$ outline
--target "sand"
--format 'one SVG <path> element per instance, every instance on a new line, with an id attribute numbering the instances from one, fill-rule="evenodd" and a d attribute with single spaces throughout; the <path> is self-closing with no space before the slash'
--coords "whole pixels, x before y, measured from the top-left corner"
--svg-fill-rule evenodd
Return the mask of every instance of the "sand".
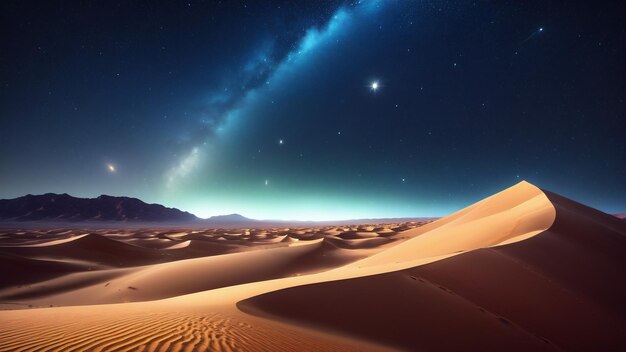
<path id="1" fill-rule="evenodd" d="M 626 224 L 621 220 L 523 182 L 447 217 L 428 223 L 384 224 L 312 228 L 220 230 L 216 229 L 136 230 L 118 233 L 54 229 L 35 233 L 16 229 L 0 236 L 0 260 L 14 271 L 3 277 L 0 301 L 5 311 L 0 311 L 0 351 L 59 350 L 245 350 L 249 351 L 364 350 L 548 350 L 625 350 L 626 310 L 622 300 L 626 291 L 624 275 L 626 247 Z"/>

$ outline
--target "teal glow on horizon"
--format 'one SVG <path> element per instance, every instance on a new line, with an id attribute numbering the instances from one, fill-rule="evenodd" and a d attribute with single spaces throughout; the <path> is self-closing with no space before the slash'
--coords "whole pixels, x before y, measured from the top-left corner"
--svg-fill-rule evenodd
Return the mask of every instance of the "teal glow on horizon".
<path id="1" fill-rule="evenodd" d="M 201 218 L 206 218 L 217 215 L 236 213 L 255 219 L 321 221 L 343 220 L 369 218 L 422 217 L 438 217 L 449 213 L 457 209 L 452 209 L 448 206 L 432 206 L 428 207 L 420 204 L 428 202 L 394 200 L 389 197 L 376 197 L 372 198 L 367 196 L 358 197 L 340 196 L 321 196 L 317 194 L 301 194 L 294 192 L 272 192 L 268 194 L 238 195 L 230 194 L 222 195 L 216 194 L 205 198 L 192 196 L 186 199 L 171 199 L 167 201 L 168 206 L 175 207 L 192 213 Z"/>

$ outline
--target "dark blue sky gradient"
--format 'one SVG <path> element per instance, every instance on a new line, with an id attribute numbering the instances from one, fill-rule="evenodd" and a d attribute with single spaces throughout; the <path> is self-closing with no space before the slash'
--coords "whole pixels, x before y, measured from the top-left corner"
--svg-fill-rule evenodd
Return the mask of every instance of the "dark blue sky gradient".
<path id="1" fill-rule="evenodd" d="M 444 215 L 524 179 L 540 186 L 608 212 L 626 211 L 625 89 L 623 5 L 618 2 L 451 2 L 447 1 L 277 2 L 189 2 L 162 4 L 150 2 L 54 3 L 3 2 L 0 38 L 4 53 L 0 58 L 0 197 L 5 198 L 31 193 L 64 192 L 77 196 L 126 195 L 183 209 L 205 216 L 235 212 L 259 218 L 334 219 L 342 218 Z M 376 80 L 382 86 L 375 92 L 368 86 Z M 109 172 L 107 164 L 115 165 L 116 172 Z"/>

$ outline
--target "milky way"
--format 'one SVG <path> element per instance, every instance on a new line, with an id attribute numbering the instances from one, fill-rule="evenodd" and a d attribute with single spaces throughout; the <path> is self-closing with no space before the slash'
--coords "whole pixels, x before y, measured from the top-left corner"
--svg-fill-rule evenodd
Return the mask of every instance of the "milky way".
<path id="1" fill-rule="evenodd" d="M 619 3 L 524 2 L 492 3 L 488 2 L 408 1 L 211 3 L 190 1 L 163 5 L 132 3 L 45 4 L 1 3 L 5 15 L 0 34 L 5 54 L 0 62 L 0 198 L 51 192 L 93 197 L 103 194 L 131 196 L 179 208 L 204 216 L 237 212 L 255 218 L 321 219 L 443 215 L 524 179 L 608 212 L 626 210 L 626 167 L 624 103 L 624 28 Z"/>

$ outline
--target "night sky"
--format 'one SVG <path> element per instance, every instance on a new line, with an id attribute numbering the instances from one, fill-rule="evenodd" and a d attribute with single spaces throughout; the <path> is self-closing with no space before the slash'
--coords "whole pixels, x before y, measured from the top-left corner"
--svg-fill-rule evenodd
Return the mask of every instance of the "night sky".
<path id="1" fill-rule="evenodd" d="M 625 31 L 622 2 L 579 1 L 484 1 L 241 2 L 173 1 L 169 3 L 113 1 L 61 2 L 3 1 L 0 7 L 0 199 L 51 192 L 91 198 L 101 194 L 124 195 L 183 209 L 204 217 L 235 212 L 255 218 L 310 219 L 429 216 L 444 215 L 523 180 L 608 212 L 626 211 Z"/>

